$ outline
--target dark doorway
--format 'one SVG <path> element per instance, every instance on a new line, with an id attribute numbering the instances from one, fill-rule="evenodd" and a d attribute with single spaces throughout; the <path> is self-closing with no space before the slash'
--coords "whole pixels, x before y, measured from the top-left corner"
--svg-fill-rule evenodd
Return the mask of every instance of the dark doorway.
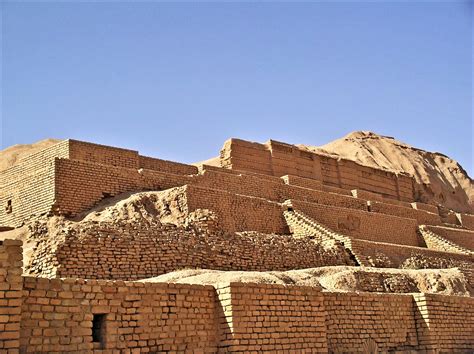
<path id="1" fill-rule="evenodd" d="M 105 326 L 106 314 L 94 314 L 93 316 L 92 327 L 92 340 L 94 344 L 98 344 L 102 350 L 103 347 L 104 349 L 105 337 Z"/>

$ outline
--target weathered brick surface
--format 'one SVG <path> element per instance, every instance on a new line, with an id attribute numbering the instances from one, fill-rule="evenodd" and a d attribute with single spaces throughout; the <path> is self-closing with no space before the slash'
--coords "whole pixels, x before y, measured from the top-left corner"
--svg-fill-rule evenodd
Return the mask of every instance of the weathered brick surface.
<path id="1" fill-rule="evenodd" d="M 417 233 L 417 224 L 416 220 L 377 213 L 368 212 L 360 210 L 343 208 L 328 206 L 312 203 L 308 203 L 296 200 L 290 200 L 294 208 L 303 212 L 310 217 L 325 225 L 334 231 L 356 238 L 372 241 L 414 246 L 422 246 L 420 239 Z"/>
<path id="2" fill-rule="evenodd" d="M 188 185 L 183 188 L 186 200 L 186 205 L 189 213 L 198 209 L 208 209 L 216 212 L 219 218 L 220 224 L 223 230 L 227 232 L 244 231 L 257 231 L 265 233 L 270 233 L 289 234 L 288 227 L 283 216 L 281 206 L 279 203 L 269 201 L 265 199 L 229 193 L 224 191 L 204 188 Z"/>
<path id="3" fill-rule="evenodd" d="M 217 290 L 220 313 L 218 318 L 220 329 L 220 341 L 219 348 L 224 352 L 246 353 L 253 352 L 288 352 L 292 351 L 305 352 L 327 352 L 326 335 L 325 313 L 322 293 L 313 288 L 267 284 L 256 284 L 230 283 L 218 287 Z"/>
<path id="4" fill-rule="evenodd" d="M 430 226 L 432 225 L 426 227 L 436 234 L 441 236 L 446 239 L 455 244 L 470 250 L 474 252 L 474 231 L 469 230 L 452 228 L 437 226 Z"/>
<path id="5" fill-rule="evenodd" d="M 413 298 L 409 295 L 396 295 L 361 293 L 324 293 L 324 305 L 328 315 L 326 319 L 328 348 L 330 352 L 354 352 L 363 351 L 368 340 L 374 340 L 378 345 L 378 350 L 385 351 L 396 349 L 411 348 L 415 349 L 417 345 L 416 326 L 413 314 Z"/>
<path id="6" fill-rule="evenodd" d="M 21 241 L 13 240 L 0 241 L 0 353 L 18 353 L 20 346 L 20 321 L 22 301 L 22 252 Z"/>
<path id="7" fill-rule="evenodd" d="M 461 214 L 462 226 L 474 231 L 474 215 L 468 214 Z"/>
<path id="8" fill-rule="evenodd" d="M 99 229 L 93 225 L 89 228 L 83 227 L 79 230 L 71 228 L 68 234 L 55 237 L 46 237 L 38 244 L 35 256 L 31 259 L 27 273 L 45 277 L 70 277 L 131 280 L 146 278 L 185 268 L 202 268 L 206 269 L 262 271 L 299 269 L 329 265 L 353 265 L 347 253 L 341 246 L 327 250 L 321 245 L 309 239 L 296 239 L 289 235 L 272 235 L 257 233 L 225 234 L 215 232 L 211 234 L 187 230 L 170 225 L 148 225 L 138 224 L 119 223 L 102 225 Z"/>
<path id="9" fill-rule="evenodd" d="M 58 352 L 91 352 L 95 349 L 115 349 L 142 352 L 215 352 L 217 343 L 214 289 L 210 286 L 140 283 L 71 279 L 65 280 L 24 277 L 24 298 L 21 314 L 21 348 L 23 352 Z M 98 314 L 105 314 L 105 329 L 103 335 L 103 343 L 93 341 L 92 331 L 93 317 Z"/>
<path id="10" fill-rule="evenodd" d="M 180 163 L 149 157 L 143 156 L 139 156 L 139 167 L 145 169 L 154 170 L 169 173 L 183 175 L 197 174 L 199 169 L 195 166 Z"/>
<path id="11" fill-rule="evenodd" d="M 416 247 L 387 243 L 375 242 L 358 239 L 351 239 L 353 253 L 354 251 L 363 263 L 362 265 L 385 268 L 403 268 L 420 269 L 427 268 L 440 269 L 456 267 L 463 268 L 469 268 L 474 267 L 474 258 L 473 256 L 456 253 L 439 251 L 420 247 Z"/>
<path id="12" fill-rule="evenodd" d="M 163 160 L 143 157 L 135 151 L 70 140 L 65 140 L 46 149 L 24 158 L 16 166 L 0 172 L 0 226 L 19 226 L 30 217 L 56 212 L 74 215 L 88 209 L 108 195 L 145 189 L 163 189 L 184 184 L 186 174 L 197 173 L 197 167 Z M 6 208 L 11 202 L 11 209 Z"/>
<path id="13" fill-rule="evenodd" d="M 445 296 L 434 294 L 414 294 L 415 304 L 415 317 L 417 324 L 417 332 L 419 343 L 419 349 L 428 350 L 436 350 L 440 352 L 460 352 L 471 353 L 474 347 L 474 298 L 470 297 Z"/>
<path id="14" fill-rule="evenodd" d="M 220 155 L 222 167 L 245 171 L 255 172 L 277 176 L 293 175 L 305 178 L 310 178 L 321 180 L 328 185 L 345 189 L 360 189 L 378 193 L 391 198 L 404 201 L 413 201 L 413 179 L 405 175 L 397 175 L 393 173 L 360 165 L 350 160 L 340 159 L 314 153 L 300 149 L 296 146 L 271 140 L 264 144 L 253 143 L 237 139 L 230 139 L 225 143 Z"/>
<path id="15" fill-rule="evenodd" d="M 150 170 L 140 170 L 124 168 L 75 160 L 63 159 L 55 159 L 56 197 L 56 211 L 61 214 L 73 216 L 81 212 L 86 211 L 105 198 L 126 192 L 146 190 L 160 190 L 185 184 L 191 180 L 186 176 Z"/>
<path id="16" fill-rule="evenodd" d="M 230 283 L 213 286 L 76 279 L 50 279 L 21 276 L 21 242 L 8 240 L 0 244 L 0 351 L 7 353 L 30 352 L 66 353 L 91 352 L 209 352 L 344 352 L 367 351 L 369 341 L 378 351 L 437 350 L 444 352 L 469 352 L 474 346 L 474 298 L 426 294 L 401 295 L 373 293 L 335 293 L 319 292 L 316 288 L 267 284 Z"/>
<path id="17" fill-rule="evenodd" d="M 66 140 L 49 148 L 23 158 L 19 164 L 6 170 L 0 172 L 0 225 L 7 226 L 16 226 L 20 225 L 31 216 L 45 214 L 51 211 L 55 200 L 54 181 L 54 157 L 67 157 L 69 153 L 69 146 Z M 11 210 L 6 209 L 9 200 L 11 203 Z"/>

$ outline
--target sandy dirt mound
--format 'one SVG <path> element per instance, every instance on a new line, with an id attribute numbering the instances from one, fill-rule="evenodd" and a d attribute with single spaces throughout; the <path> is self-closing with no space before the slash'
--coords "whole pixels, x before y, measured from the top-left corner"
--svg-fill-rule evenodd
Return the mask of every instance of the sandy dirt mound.
<path id="1" fill-rule="evenodd" d="M 280 272 L 278 271 L 266 272 L 223 271 L 196 269 L 187 269 L 169 273 L 153 278 L 142 280 L 144 282 L 157 282 L 214 285 L 222 283 L 233 282 L 312 286 L 327 291 L 353 292 L 357 291 L 370 292 L 399 293 L 412 293 L 416 292 L 433 293 L 448 295 L 469 296 L 471 290 L 465 277 L 457 268 L 430 270 L 412 270 L 368 268 L 341 266 L 332 266 Z"/>
<path id="2" fill-rule="evenodd" d="M 17 164 L 19 160 L 27 156 L 47 148 L 61 141 L 56 139 L 47 139 L 40 141 L 33 144 L 24 144 L 14 145 L 0 151 L 0 171 L 2 171 Z"/>
<path id="3" fill-rule="evenodd" d="M 448 208 L 458 211 L 474 213 L 474 182 L 458 162 L 440 153 L 426 151 L 412 147 L 391 137 L 381 136 L 371 132 L 360 131 L 351 133 L 342 138 L 320 147 L 298 145 L 311 151 L 320 152 L 353 160 L 362 164 L 395 172 L 405 172 L 413 175 L 418 183 L 416 188 L 417 198 L 420 202 L 441 204 Z"/>

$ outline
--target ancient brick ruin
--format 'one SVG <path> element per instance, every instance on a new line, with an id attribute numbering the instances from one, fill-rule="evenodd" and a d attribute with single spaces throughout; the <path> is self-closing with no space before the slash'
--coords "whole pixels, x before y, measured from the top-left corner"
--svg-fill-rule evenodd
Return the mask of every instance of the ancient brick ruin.
<path id="1" fill-rule="evenodd" d="M 415 180 L 410 176 L 364 166 L 352 161 L 306 151 L 293 145 L 272 141 L 261 144 L 230 138 L 212 164 L 189 165 L 142 156 L 133 151 L 72 140 L 66 140 L 22 159 L 17 165 L 0 172 L 0 230 L 27 228 L 31 237 L 23 246 L 29 253 L 23 262 L 22 241 L 0 240 L 0 352 L 17 352 L 227 352 L 290 351 L 297 352 L 418 351 L 423 350 L 469 352 L 474 349 L 474 301 L 472 297 L 409 292 L 385 294 L 375 289 L 364 292 L 330 292 L 306 286 L 230 282 L 210 285 L 146 282 L 140 281 L 185 268 L 199 268 L 229 271 L 274 271 L 333 266 L 428 269 L 459 268 L 470 286 L 474 288 L 474 215 L 447 210 L 441 206 L 421 203 L 416 196 Z M 127 210 L 127 214 L 106 214 L 107 210 Z M 133 195 L 134 205 L 128 209 L 127 198 Z M 93 218 L 105 214 L 109 221 Z M 51 227 L 53 218 L 59 226 Z"/>

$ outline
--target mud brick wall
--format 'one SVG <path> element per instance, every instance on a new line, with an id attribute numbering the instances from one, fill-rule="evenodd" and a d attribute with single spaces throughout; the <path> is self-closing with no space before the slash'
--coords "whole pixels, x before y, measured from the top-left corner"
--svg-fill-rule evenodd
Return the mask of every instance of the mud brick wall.
<path id="1" fill-rule="evenodd" d="M 395 295 L 364 293 L 338 293 L 324 292 L 324 305 L 328 314 L 326 318 L 328 351 L 333 352 L 351 352 L 364 351 L 366 342 L 371 339 L 378 343 L 378 351 L 387 351 L 391 349 L 406 347 L 416 347 L 417 343 L 416 330 L 416 325 L 413 314 L 414 309 L 412 295 Z"/>
<path id="2" fill-rule="evenodd" d="M 75 160 L 98 163 L 102 164 L 134 169 L 139 169 L 139 159 L 137 151 L 101 145 L 73 140 L 68 140 L 69 144 L 69 154 L 68 158 Z"/>
<path id="3" fill-rule="evenodd" d="M 5 353 L 18 353 L 20 345 L 20 321 L 22 301 L 22 252 L 21 241 L 13 240 L 0 241 L 0 352 Z"/>
<path id="4" fill-rule="evenodd" d="M 474 347 L 474 298 L 469 297 L 446 296 L 435 294 L 414 294 L 414 298 L 416 303 L 416 318 L 418 330 L 419 345 L 419 349 L 426 350 L 434 350 L 442 352 L 471 352 Z"/>
<path id="5" fill-rule="evenodd" d="M 370 211 L 380 213 L 406 218 L 413 219 L 417 220 L 418 225 L 428 224 L 429 225 L 440 225 L 442 222 L 439 214 L 435 214 L 422 210 L 416 209 L 400 206 L 379 202 L 373 201 L 375 202 L 370 201 Z"/>
<path id="6" fill-rule="evenodd" d="M 441 269 L 457 267 L 462 268 L 470 268 L 474 267 L 474 257 L 457 253 L 451 253 L 424 248 L 368 241 L 357 239 L 351 239 L 352 250 L 362 262 L 364 266 L 372 266 L 384 268 L 404 268 L 419 269 L 428 268 Z"/>
<path id="7" fill-rule="evenodd" d="M 210 234 L 197 232 L 192 229 L 188 230 L 170 225 L 150 225 L 137 222 L 132 225 L 125 223 L 103 224 L 99 229 L 93 225 L 89 228 L 84 226 L 79 229 L 71 227 L 68 234 L 50 235 L 42 238 L 37 247 L 36 255 L 25 270 L 29 274 L 46 277 L 61 277 L 134 280 L 152 277 L 180 269 L 193 268 L 228 270 L 263 271 L 301 269 L 329 265 L 354 265 L 348 254 L 342 246 L 327 250 L 321 245 L 309 239 L 296 239 L 290 235 L 269 235 L 258 233 L 244 233 L 230 234 L 214 233 Z"/>
<path id="8" fill-rule="evenodd" d="M 188 175 L 186 174 L 196 174 L 199 169 L 195 166 L 139 155 L 137 151 L 107 146 L 73 140 L 68 140 L 69 144 L 69 159 L 102 164 L 133 169 L 138 169 L 140 168 L 159 171 L 167 173 Z"/>
<path id="9" fill-rule="evenodd" d="M 249 142 L 238 139 L 230 139 L 225 142 L 223 147 L 220 152 L 221 167 L 244 171 L 273 175 L 271 160 L 271 153 L 265 149 L 265 147 L 261 144 Z"/>
<path id="10" fill-rule="evenodd" d="M 149 157 L 143 156 L 139 156 L 139 167 L 146 169 L 159 171 L 168 173 L 185 175 L 196 174 L 198 173 L 198 169 L 196 166 L 175 162 Z"/>
<path id="11" fill-rule="evenodd" d="M 320 161 L 318 159 L 314 159 L 314 154 L 310 152 L 298 149 L 292 145 L 271 140 L 265 144 L 265 148 L 271 151 L 272 159 L 272 164 L 273 174 L 276 176 L 291 175 L 322 180 Z"/>
<path id="12" fill-rule="evenodd" d="M 202 187 L 217 189 L 238 194 L 263 198 L 272 201 L 282 202 L 288 199 L 296 199 L 310 202 L 356 209 L 367 210 L 367 206 L 366 201 L 358 199 L 348 196 L 300 187 L 295 185 L 285 184 L 283 180 L 275 177 L 274 180 L 263 179 L 259 176 L 243 174 L 239 175 L 224 173 L 213 171 L 204 171 L 201 175 L 192 177 L 192 184 Z"/>
<path id="13" fill-rule="evenodd" d="M 64 214 L 74 215 L 89 209 L 97 203 L 108 196 L 114 196 L 125 192 L 145 190 L 160 190 L 183 185 L 191 180 L 186 176 L 177 175 L 149 170 L 141 170 L 129 169 L 75 160 L 63 159 L 56 159 L 55 163 L 56 189 L 56 201 L 59 213 Z"/>
<path id="14" fill-rule="evenodd" d="M 263 179 L 258 176 L 245 174 L 234 174 L 224 173 L 220 171 L 204 171 L 201 175 L 196 176 L 192 179 L 192 183 L 202 187 L 216 189 L 238 194 L 262 198 L 274 201 L 280 201 L 279 192 L 284 184 L 282 180 L 278 178 L 273 178 L 273 180 Z"/>
<path id="15" fill-rule="evenodd" d="M 413 180 L 410 176 L 401 175 L 361 165 L 349 160 L 335 158 L 307 151 L 292 145 L 271 140 L 264 144 L 253 143 L 237 139 L 230 139 L 225 143 L 221 153 L 221 163 L 222 167 L 277 176 L 292 175 L 319 180 L 330 186 L 346 189 L 358 188 L 382 194 L 388 197 L 406 201 L 413 201 Z"/>
<path id="16" fill-rule="evenodd" d="M 316 190 L 322 190 L 323 186 L 323 185 L 322 181 L 317 180 L 310 178 L 305 178 L 297 176 L 291 175 L 285 175 L 280 178 L 285 182 L 285 184 L 306 188 Z"/>
<path id="17" fill-rule="evenodd" d="M 428 226 L 428 229 L 440 236 L 460 246 L 468 249 L 474 252 L 474 231 L 462 229 L 449 228 L 445 227 Z"/>
<path id="18" fill-rule="evenodd" d="M 322 293 L 313 288 L 267 284 L 253 284 L 231 283 L 217 288 L 218 300 L 220 304 L 221 312 L 219 317 L 220 337 L 220 350 L 227 352 L 247 353 L 252 352 L 285 352 L 296 351 L 327 352 L 325 319 L 326 313 L 324 309 Z"/>
<path id="19" fill-rule="evenodd" d="M 333 186 L 327 185 L 323 185 L 322 190 L 328 192 L 340 194 L 350 196 L 352 196 L 351 191 L 349 190 Z"/>
<path id="20" fill-rule="evenodd" d="M 320 160 L 322 180 L 325 184 L 336 187 L 342 188 L 339 177 L 338 168 L 338 164 L 336 159 L 326 156 L 320 156 L 317 160 Z"/>
<path id="21" fill-rule="evenodd" d="M 288 200 L 288 199 L 305 201 L 306 202 L 338 207 L 367 211 L 367 201 L 352 197 L 329 192 L 314 190 L 288 185 L 280 192 L 281 197 L 281 201 Z"/>
<path id="22" fill-rule="evenodd" d="M 21 174 L 15 179 L 11 180 L 0 187 L 0 226 L 7 226 L 16 227 L 20 226 L 31 217 L 47 214 L 51 211 L 55 202 L 54 175 L 54 160 L 45 160 L 42 168 L 30 173 Z"/>
<path id="23" fill-rule="evenodd" d="M 411 205 L 414 209 L 423 210 L 431 213 L 438 214 L 439 214 L 439 212 L 437 206 L 429 204 L 418 202 L 415 202 L 411 203 Z"/>
<path id="24" fill-rule="evenodd" d="M 32 215 L 39 215 L 47 213 L 51 210 L 54 200 L 54 156 L 68 156 L 69 150 L 68 142 L 64 141 L 31 155 L 27 156 L 20 160 L 18 164 L 6 170 L 0 172 L 0 226 L 19 226 Z M 9 210 L 8 204 L 11 200 L 11 211 Z"/>
<path id="25" fill-rule="evenodd" d="M 413 208 L 411 203 L 398 200 L 390 198 L 384 197 L 380 194 L 363 190 L 357 189 L 353 189 L 352 191 L 351 189 L 352 196 L 358 198 L 369 201 L 376 201 L 402 206 L 409 208 Z"/>
<path id="26" fill-rule="evenodd" d="M 185 190 L 188 210 L 190 212 L 200 209 L 208 209 L 214 211 L 219 217 L 219 223 L 223 230 L 227 232 L 244 231 L 258 231 L 264 233 L 272 233 L 285 234 L 289 233 L 288 227 L 283 216 L 281 205 L 264 199 L 234 194 L 218 190 L 204 188 L 188 185 Z"/>
<path id="27" fill-rule="evenodd" d="M 81 352 L 103 349 L 113 349 L 138 351 L 145 348 L 150 352 L 181 351 L 216 352 L 217 341 L 215 317 L 215 292 L 211 286 L 119 282 L 73 279 L 65 280 L 24 277 L 24 297 L 21 320 L 21 350 L 25 352 Z M 93 341 L 93 328 L 94 316 L 102 315 L 104 325 L 100 334 L 101 340 Z"/>
<path id="28" fill-rule="evenodd" d="M 291 200 L 294 209 L 301 211 L 318 222 L 326 226 L 334 231 L 354 238 L 363 239 L 371 241 L 382 242 L 413 246 L 422 246 L 420 238 L 417 233 L 417 223 L 415 219 L 410 219 L 353 209 L 341 208 L 304 202 L 296 200 Z"/>

